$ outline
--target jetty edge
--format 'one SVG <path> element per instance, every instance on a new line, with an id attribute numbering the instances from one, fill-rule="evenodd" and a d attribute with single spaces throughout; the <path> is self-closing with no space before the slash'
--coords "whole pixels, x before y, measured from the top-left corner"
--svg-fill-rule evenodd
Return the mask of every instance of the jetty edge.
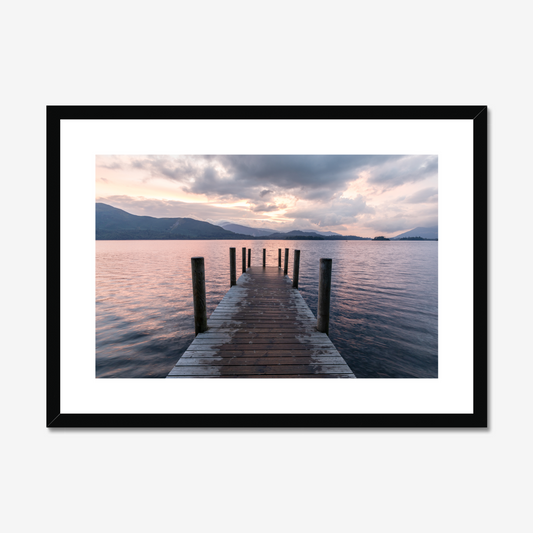
<path id="1" fill-rule="evenodd" d="M 293 281 L 287 274 L 289 249 L 285 250 L 285 263 L 283 269 L 279 259 L 278 266 L 266 266 L 265 259 L 266 253 L 263 249 L 263 266 L 251 266 L 251 255 L 248 249 L 248 267 L 245 266 L 245 252 L 243 248 L 243 273 L 235 282 L 235 249 L 230 247 L 230 288 L 209 318 L 204 321 L 205 307 L 205 275 L 203 258 L 191 258 L 196 337 L 167 376 L 171 379 L 188 378 L 352 378 L 356 377 L 327 335 L 329 320 L 329 292 L 331 284 L 331 259 L 321 259 L 320 267 L 318 321 L 312 313 L 297 288 L 299 275 L 300 251 L 295 250 Z M 277 257 L 281 260 L 281 249 Z"/>

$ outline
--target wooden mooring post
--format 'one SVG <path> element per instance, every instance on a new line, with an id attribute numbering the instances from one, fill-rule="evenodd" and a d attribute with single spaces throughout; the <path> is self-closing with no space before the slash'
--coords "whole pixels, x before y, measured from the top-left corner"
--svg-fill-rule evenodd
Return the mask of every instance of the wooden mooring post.
<path id="1" fill-rule="evenodd" d="M 299 273 L 300 255 L 300 250 L 295 250 L 294 252 L 293 267 L 293 280 L 292 287 L 294 288 L 298 288 Z"/>
<path id="2" fill-rule="evenodd" d="M 207 331 L 206 293 L 205 286 L 205 274 L 204 257 L 193 257 L 191 259 L 193 294 L 194 315 L 195 331 L 195 335 Z"/>
<path id="3" fill-rule="evenodd" d="M 284 275 L 287 275 L 288 273 L 288 267 L 289 253 L 289 249 L 287 248 L 285 248 L 284 265 Z"/>
<path id="4" fill-rule="evenodd" d="M 266 266 L 266 249 L 263 249 L 263 268 L 267 267 Z"/>
<path id="5" fill-rule="evenodd" d="M 281 268 L 281 249 L 278 249 L 278 268 Z"/>
<path id="6" fill-rule="evenodd" d="M 230 248 L 230 287 L 236 285 L 236 248 Z"/>
<path id="7" fill-rule="evenodd" d="M 248 249 L 248 264 L 247 262 L 248 269 L 251 265 L 251 249 Z"/>
<path id="8" fill-rule="evenodd" d="M 246 271 L 246 249 L 244 246 L 242 249 L 242 273 L 245 273 Z"/>
<path id="9" fill-rule="evenodd" d="M 328 334 L 329 330 L 330 301 L 331 285 L 332 259 L 320 258 L 319 277 L 318 301 L 317 318 L 317 331 Z"/>

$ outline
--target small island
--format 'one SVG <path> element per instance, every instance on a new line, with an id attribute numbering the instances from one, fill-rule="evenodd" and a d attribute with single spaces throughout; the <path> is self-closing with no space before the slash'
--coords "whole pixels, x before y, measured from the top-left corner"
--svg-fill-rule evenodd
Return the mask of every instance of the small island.
<path id="1" fill-rule="evenodd" d="M 403 241 L 438 241 L 438 239 L 436 238 L 424 238 L 420 237 L 416 236 L 418 237 L 405 237 L 397 239 L 394 240 Z"/>
<path id="2" fill-rule="evenodd" d="M 390 241 L 390 239 L 386 238 L 383 236 L 378 236 L 371 239 L 374 241 Z"/>

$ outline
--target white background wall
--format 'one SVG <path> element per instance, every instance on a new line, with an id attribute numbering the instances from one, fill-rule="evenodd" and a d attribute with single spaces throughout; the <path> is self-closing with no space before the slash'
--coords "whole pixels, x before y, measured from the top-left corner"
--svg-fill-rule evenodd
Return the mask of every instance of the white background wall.
<path id="1" fill-rule="evenodd" d="M 106 2 L 79 3 L 58 1 L 9 3 L 2 8 L 1 32 L 2 260 L 2 464 L 3 508 L 0 523 L 5 531 L 131 531 L 404 531 L 527 531 L 530 517 L 532 463 L 530 310 L 531 286 L 528 257 L 531 228 L 526 219 L 531 197 L 531 37 L 525 1 L 485 2 L 311 2 Z M 486 430 L 215 430 L 49 430 L 45 428 L 45 106 L 49 104 L 442 104 L 485 104 L 489 106 L 490 272 L 490 428 Z"/>

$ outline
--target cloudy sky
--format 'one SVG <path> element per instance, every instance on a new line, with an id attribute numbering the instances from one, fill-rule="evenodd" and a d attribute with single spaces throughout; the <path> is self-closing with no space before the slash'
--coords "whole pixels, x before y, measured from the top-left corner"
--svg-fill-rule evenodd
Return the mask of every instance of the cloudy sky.
<path id="1" fill-rule="evenodd" d="M 438 160 L 436 155 L 165 155 L 130 156 L 102 155 L 96 157 L 96 200 L 125 210 L 132 214 L 159 217 L 189 217 L 216 223 L 227 221 L 254 227 L 262 227 L 286 231 L 294 229 L 313 229 L 366 237 L 381 235 L 392 236 L 417 227 L 437 225 L 438 209 Z"/>

